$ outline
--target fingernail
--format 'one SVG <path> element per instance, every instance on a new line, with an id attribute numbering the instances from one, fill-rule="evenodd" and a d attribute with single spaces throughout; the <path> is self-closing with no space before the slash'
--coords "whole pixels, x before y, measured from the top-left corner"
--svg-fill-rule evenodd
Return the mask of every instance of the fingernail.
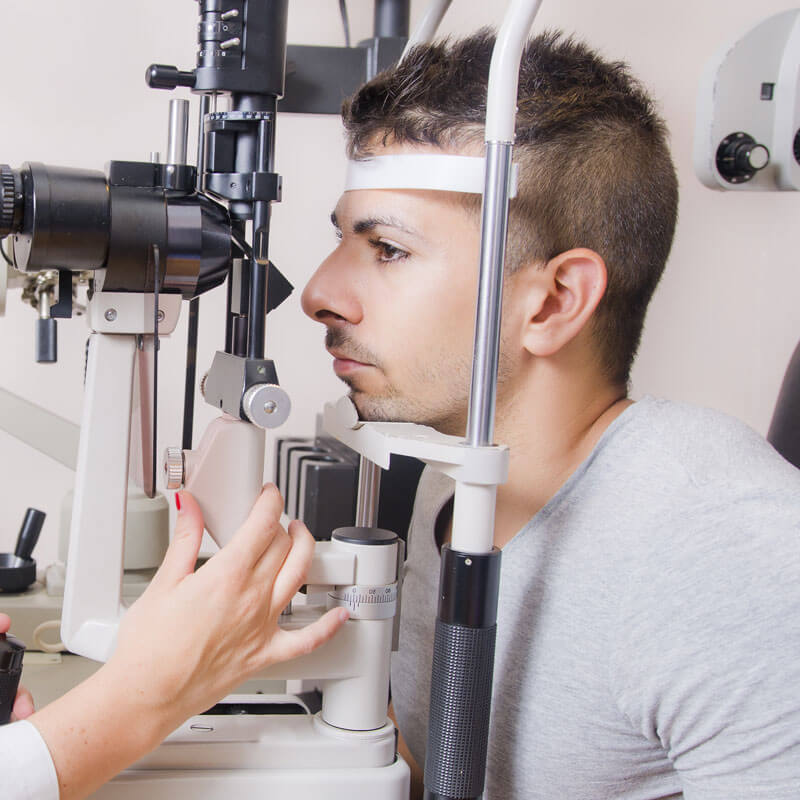
<path id="1" fill-rule="evenodd" d="M 181 507 L 180 495 L 177 491 L 174 496 L 175 498 L 175 502 L 178 513 L 179 511 L 180 513 Z"/>
<path id="2" fill-rule="evenodd" d="M 347 609 L 341 608 L 338 615 L 341 621 L 344 622 L 348 620 L 350 616 L 349 612 Z"/>

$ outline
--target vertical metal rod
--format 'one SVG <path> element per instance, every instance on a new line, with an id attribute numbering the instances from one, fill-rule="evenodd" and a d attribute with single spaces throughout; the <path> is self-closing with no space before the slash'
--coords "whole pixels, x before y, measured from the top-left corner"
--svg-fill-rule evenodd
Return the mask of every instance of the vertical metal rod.
<path id="1" fill-rule="evenodd" d="M 189 304 L 189 310 L 187 340 L 185 385 L 184 390 L 184 406 L 182 436 L 182 449 L 187 450 L 192 449 L 193 439 L 193 427 L 195 392 L 197 343 L 199 318 L 199 297 L 194 297 Z"/>
<path id="2" fill-rule="evenodd" d="M 198 128 L 197 157 L 197 182 L 196 187 L 198 191 L 202 190 L 203 174 L 205 170 L 205 158 L 206 154 L 205 147 L 205 117 L 209 113 L 211 104 L 211 99 L 208 94 L 202 94 L 200 102 Z"/>
<path id="3" fill-rule="evenodd" d="M 409 33 L 410 11 L 410 0 L 375 0 L 374 13 L 374 37 L 408 37 Z"/>
<path id="4" fill-rule="evenodd" d="M 171 99 L 169 105 L 169 119 L 167 153 L 166 164 L 186 164 L 187 154 L 189 101 L 184 99 Z"/>
<path id="5" fill-rule="evenodd" d="M 225 326 L 225 341 L 224 352 L 229 353 L 234 353 L 234 326 L 232 309 L 233 295 L 233 273 L 234 267 L 233 263 L 229 269 L 228 277 L 226 283 L 226 303 Z"/>
<path id="6" fill-rule="evenodd" d="M 253 257 L 249 260 L 250 288 L 248 315 L 248 330 L 247 357 L 260 360 L 265 355 L 265 323 L 267 303 L 267 274 L 270 210 L 270 202 L 256 201 L 253 205 Z M 259 97 L 257 103 L 251 98 L 241 97 L 238 106 L 247 111 L 250 105 L 261 106 L 257 110 L 270 112 L 270 122 L 261 124 L 256 135 L 250 137 L 246 143 L 241 136 L 237 145 L 237 170 L 240 168 L 238 159 L 248 157 L 249 170 L 271 172 L 274 164 L 274 122 L 278 100 L 272 97 Z"/>
<path id="7" fill-rule="evenodd" d="M 152 406 L 151 478 L 149 486 L 152 487 L 152 495 L 148 492 L 148 496 L 154 496 L 156 491 L 157 465 L 158 419 L 158 376 L 160 343 L 159 334 L 160 313 L 159 304 L 159 293 L 161 280 L 160 269 L 160 251 L 158 245 L 152 244 L 152 254 L 154 265 L 154 299 L 153 322 L 153 383 Z"/>
<path id="8" fill-rule="evenodd" d="M 374 527 L 377 523 L 379 494 L 380 490 L 381 468 L 376 464 L 362 455 L 360 459 L 356 515 L 355 526 L 360 527 Z"/>
<path id="9" fill-rule="evenodd" d="M 267 276 L 267 267 L 257 262 L 255 258 L 245 260 L 250 272 L 250 291 L 249 300 L 248 323 L 247 356 L 252 359 L 263 359 L 265 352 L 265 328 L 266 306 Z"/>
<path id="10" fill-rule="evenodd" d="M 253 258 L 264 267 L 268 262 L 269 227 L 270 219 L 270 201 L 259 200 L 254 203 L 253 218 Z M 275 117 L 270 120 L 262 120 L 259 124 L 257 142 L 256 172 L 272 172 L 274 132 Z"/>
<path id="11" fill-rule="evenodd" d="M 467 441 L 470 446 L 490 445 L 493 441 L 502 300 L 503 272 L 507 226 L 507 201 L 511 172 L 512 143 L 508 142 L 486 142 L 486 174 L 482 213 L 482 235 L 480 261 L 480 269 L 471 386 L 467 427 Z"/>

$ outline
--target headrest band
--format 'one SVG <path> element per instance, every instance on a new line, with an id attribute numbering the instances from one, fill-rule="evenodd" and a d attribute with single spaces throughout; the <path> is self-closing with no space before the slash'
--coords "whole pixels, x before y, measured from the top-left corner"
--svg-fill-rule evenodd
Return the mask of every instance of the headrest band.
<path id="1" fill-rule="evenodd" d="M 445 154 L 395 154 L 348 161 L 345 183 L 345 191 L 364 189 L 422 189 L 482 194 L 484 190 L 485 170 L 485 158 L 479 157 Z M 516 197 L 518 165 L 513 164 L 512 169 L 509 197 Z"/>

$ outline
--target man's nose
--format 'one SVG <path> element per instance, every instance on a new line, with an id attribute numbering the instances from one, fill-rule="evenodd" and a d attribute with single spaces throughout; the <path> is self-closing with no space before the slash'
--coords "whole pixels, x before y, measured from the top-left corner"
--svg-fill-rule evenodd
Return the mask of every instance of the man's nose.
<path id="1" fill-rule="evenodd" d="M 358 324 L 363 316 L 362 305 L 356 293 L 356 284 L 337 250 L 332 253 L 318 268 L 307 284 L 301 296 L 301 307 L 306 314 L 313 319 L 324 324 L 331 324 L 337 321 Z"/>

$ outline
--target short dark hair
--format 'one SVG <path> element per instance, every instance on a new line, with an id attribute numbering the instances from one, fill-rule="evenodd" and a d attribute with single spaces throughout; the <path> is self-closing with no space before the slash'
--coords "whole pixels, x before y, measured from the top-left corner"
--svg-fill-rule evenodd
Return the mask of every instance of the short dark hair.
<path id="1" fill-rule="evenodd" d="M 667 145 L 668 131 L 645 90 L 622 62 L 607 62 L 584 44 L 557 32 L 547 32 L 528 41 L 520 68 L 514 159 L 519 165 L 519 195 L 511 202 L 507 264 L 512 271 L 529 262 L 546 262 L 563 251 L 584 246 L 599 253 L 608 269 L 608 287 L 593 319 L 593 332 L 605 375 L 615 384 L 626 385 L 639 343 L 646 311 L 669 254 L 677 216 L 677 178 Z M 485 29 L 458 41 L 447 40 L 415 47 L 399 64 L 377 75 L 343 104 L 343 115 L 350 158 L 369 157 L 376 145 L 394 142 L 429 144 L 455 151 L 483 142 L 487 81 L 495 35 Z"/>

